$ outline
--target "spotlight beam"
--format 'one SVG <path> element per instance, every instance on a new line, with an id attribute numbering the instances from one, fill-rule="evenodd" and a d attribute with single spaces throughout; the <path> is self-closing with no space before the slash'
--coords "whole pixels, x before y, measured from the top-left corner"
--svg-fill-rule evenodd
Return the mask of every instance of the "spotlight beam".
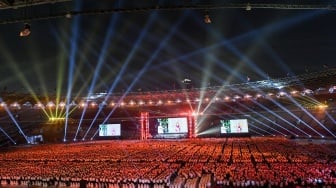
<path id="1" fill-rule="evenodd" d="M 289 96 L 288 98 L 289 98 L 291 102 L 292 102 L 298 107 L 305 113 L 309 116 L 312 117 L 312 115 L 304 108 L 303 107 L 303 106 L 298 103 L 293 97 Z M 300 119 L 296 119 L 299 120 L 305 125 L 319 135 L 319 136 L 324 137 L 323 135 L 307 124 L 307 123 Z"/>
<path id="2" fill-rule="evenodd" d="M 0 127 L 0 131 L 4 133 L 8 139 L 9 139 L 14 143 L 12 144 L 16 144 L 16 143 L 3 129 L 3 128 Z"/>
<path id="3" fill-rule="evenodd" d="M 294 125 L 285 119 L 274 112 L 263 105 L 259 103 L 255 100 L 252 100 L 253 103 L 256 104 L 263 109 L 280 119 L 284 121 L 290 125 L 306 135 L 307 136 L 311 136 L 308 134 L 304 131 Z M 276 101 L 270 97 L 268 99 L 272 101 L 272 102 L 278 106 L 283 110 L 285 111 L 297 120 L 301 120 L 287 109 L 285 108 L 280 104 Z M 258 88 L 254 88 L 258 91 L 265 94 L 265 93 Z M 306 126 L 312 129 L 306 122 L 302 121 Z M 314 132 L 318 134 L 319 134 L 314 128 L 313 130 Z M 243 93 L 239 91 L 237 91 L 240 93 Z"/>
<path id="4" fill-rule="evenodd" d="M 253 124 L 250 124 L 248 125 L 257 129 L 270 135 L 274 135 L 272 133 L 268 132 L 268 131 L 261 128 Z M 229 117 L 236 118 L 235 116 L 231 115 L 229 115 L 231 116 Z M 263 134 L 262 133 L 262 135 L 263 135 Z"/>
<path id="5" fill-rule="evenodd" d="M 71 46 L 69 60 L 68 80 L 67 92 L 66 97 L 66 108 L 65 123 L 64 136 L 63 141 L 66 141 L 67 131 L 68 124 L 68 120 L 70 104 L 70 100 L 72 91 L 73 81 L 73 75 L 75 67 L 75 62 L 78 45 L 79 33 L 79 31 L 80 17 L 76 17 L 74 20 L 72 27 L 72 37 L 70 41 L 71 42 Z M 81 7 L 81 3 L 76 3 L 76 8 L 80 8 Z"/>
<path id="6" fill-rule="evenodd" d="M 307 136 L 309 136 L 309 134 L 308 134 L 304 131 L 296 126 L 292 123 L 282 117 L 274 112 L 263 105 L 259 103 L 254 100 L 252 100 L 252 102 L 268 112 L 269 113 L 276 117 L 285 122 L 289 125 L 298 130 Z M 277 103 L 277 102 L 273 100 L 275 99 L 270 99 L 272 102 L 287 112 L 293 117 L 296 119 L 300 119 L 297 117 L 286 109 L 281 105 Z"/>
<path id="7" fill-rule="evenodd" d="M 108 93 L 104 100 L 106 102 L 108 99 L 108 95 L 110 95 L 113 91 L 121 79 L 121 77 L 125 72 L 126 71 L 128 66 L 133 58 L 139 47 L 142 41 L 144 40 L 147 33 L 153 23 L 155 18 L 156 18 L 156 13 L 155 13 L 150 16 L 150 17 L 141 33 L 131 51 L 127 57 L 120 70 L 116 78 L 109 89 Z M 113 114 L 117 106 L 121 104 L 122 100 L 126 95 L 127 92 L 125 92 L 123 96 L 119 99 L 118 104 L 110 111 L 108 115 L 104 121 L 105 122 L 107 121 L 109 117 Z M 92 126 L 90 126 L 86 132 L 85 135 L 87 135 L 90 130 Z"/>
<path id="8" fill-rule="evenodd" d="M 330 120 L 335 124 L 336 124 L 336 121 L 326 110 L 325 113 Z"/>
<path id="9" fill-rule="evenodd" d="M 178 27 L 184 20 L 186 16 L 186 14 L 184 14 L 182 19 L 181 17 L 176 24 L 172 27 L 170 32 L 166 37 L 162 39 L 161 43 L 160 43 L 158 48 L 153 52 L 153 54 L 143 67 L 135 77 L 123 95 L 120 99 L 118 103 L 122 103 L 121 102 L 126 95 L 133 87 L 140 78 L 146 71 L 151 64 L 155 59 L 159 53 L 165 46 L 165 45 L 171 37 L 174 34 Z M 112 114 L 114 110 L 112 110 L 108 115 L 104 121 L 103 124 L 105 123 Z"/>
<path id="10" fill-rule="evenodd" d="M 99 107 L 99 109 L 95 116 L 92 120 L 87 132 L 85 134 L 82 139 L 85 140 L 85 139 L 87 135 L 91 129 L 93 125 L 97 119 L 97 118 L 101 111 L 103 107 Z M 74 138 L 75 140 L 79 131 L 79 127 L 81 126 L 78 126 L 78 127 L 75 138 Z M 98 127 L 97 131 L 99 129 Z"/>
<path id="11" fill-rule="evenodd" d="M 93 140 L 96 135 L 98 134 L 99 130 L 99 128 L 98 128 L 90 139 Z"/>
<path id="12" fill-rule="evenodd" d="M 253 121 L 257 122 L 262 125 L 268 128 L 273 130 L 274 131 L 279 133 L 285 136 L 286 135 L 277 130 L 269 126 L 262 122 L 261 122 L 255 118 L 254 117 L 250 117 Z M 225 106 L 233 110 L 236 110 L 239 114 L 243 114 L 245 113 L 240 110 L 238 110 L 229 105 L 224 103 Z M 268 132 L 268 133 L 272 135 L 272 134 Z"/>
<path id="13" fill-rule="evenodd" d="M 274 135 L 268 131 L 265 130 L 260 128 L 260 127 L 257 126 L 252 124 L 249 124 L 249 126 L 253 127 L 261 131 L 265 132 L 269 135 Z"/>
<path id="14" fill-rule="evenodd" d="M 27 138 L 27 136 L 26 136 L 21 128 L 15 118 L 6 105 L 5 104 L 4 108 L 7 113 L 8 114 L 10 118 L 18 129 L 20 133 L 25 139 L 27 143 L 28 144 L 29 144 L 29 140 Z M 3 101 L 0 97 L 0 102 L 4 102 Z"/>
<path id="15" fill-rule="evenodd" d="M 98 63 L 94 70 L 95 70 L 94 73 L 93 79 L 91 82 L 88 93 L 89 95 L 93 93 L 94 87 L 95 86 L 101 69 L 103 64 L 104 64 L 108 48 L 111 43 L 112 36 L 113 36 L 116 23 L 118 17 L 116 16 L 115 16 L 111 18 L 108 29 L 107 34 L 105 37 L 103 47 L 102 45 L 101 53 L 99 56 Z M 81 126 L 81 124 L 79 124 L 77 128 L 77 129 L 74 140 L 76 140 L 78 134 Z M 94 123 L 96 118 L 99 114 L 101 110 L 101 108 L 97 113 L 90 126 L 91 127 L 93 123 Z M 82 117 L 84 116 L 83 114 L 85 114 L 86 110 L 83 110 L 82 115 Z"/>
<path id="16" fill-rule="evenodd" d="M 11 62 L 10 64 L 9 62 L 9 66 L 22 83 L 23 85 L 28 91 L 32 96 L 35 101 L 38 102 L 39 102 L 38 96 L 37 96 L 36 92 L 33 91 L 33 87 L 29 84 L 28 80 L 24 77 L 24 73 L 20 71 L 19 67 L 17 63 L 15 63 L 15 61 L 8 51 L 8 49 L 3 47 L 1 44 L 0 49 L 1 53 L 2 51 L 3 57 L 4 57 L 6 61 Z M 46 109 L 42 109 L 45 115 L 48 116 L 48 113 L 44 110 Z M 0 42 L 2 42 L 1 40 Z M 40 66 L 42 66 L 41 64 Z"/>
<path id="17" fill-rule="evenodd" d="M 249 131 L 253 132 L 260 135 L 261 136 L 265 136 L 263 134 L 259 133 L 259 132 L 252 129 L 249 129 Z"/>
<path id="18" fill-rule="evenodd" d="M 334 134 L 320 122 L 309 112 L 304 108 L 300 105 L 299 108 L 304 112 L 312 119 L 320 126 L 330 134 L 334 137 L 336 137 L 336 135 Z M 290 97 L 290 100 L 292 100 L 296 102 L 295 99 L 293 99 L 290 95 L 289 99 Z M 323 138 L 323 135 L 322 136 Z"/>
<path id="19" fill-rule="evenodd" d="M 245 105 L 238 102 L 238 106 L 239 105 L 248 110 L 252 112 L 262 118 L 268 121 L 269 122 L 273 123 L 279 127 L 285 130 L 290 133 L 294 136 L 296 135 L 296 134 L 280 125 L 280 124 L 274 122 L 270 119 L 268 117 L 264 116 L 252 109 Z"/>
<path id="20" fill-rule="evenodd" d="M 190 58 L 193 56 L 198 55 L 201 53 L 208 53 L 208 51 L 224 46 L 232 47 L 233 45 L 232 44 L 240 42 L 242 40 L 250 39 L 252 37 L 257 37 L 264 34 L 269 34 L 275 32 L 279 32 L 279 30 L 282 30 L 289 27 L 289 26 L 293 26 L 297 24 L 298 23 L 305 21 L 314 17 L 315 16 L 320 15 L 324 13 L 323 11 L 317 11 L 317 10 L 312 13 L 308 14 L 305 14 L 282 20 L 282 21 L 275 23 L 267 25 L 258 29 L 253 30 L 240 35 L 230 39 L 226 39 L 203 48 L 199 48 L 196 50 L 185 54 L 176 58 L 165 61 L 158 65 L 153 67 L 152 69 L 159 69 L 163 67 L 164 66 L 171 66 L 172 63 L 181 62 L 179 61 L 184 61 L 188 58 Z M 263 75 L 262 72 L 261 75 Z"/>
<path id="21" fill-rule="evenodd" d="M 308 137 L 309 135 L 307 133 L 295 126 L 291 123 L 286 120 L 278 115 L 272 111 L 268 109 L 268 108 L 254 100 L 251 101 L 256 104 L 257 104 L 257 105 L 273 115 L 279 118 L 287 123 L 293 127 L 299 130 L 303 133 L 307 135 Z M 242 94 L 244 93 L 236 89 L 233 89 L 237 92 L 241 94 Z M 277 105 L 278 105 L 278 103 L 272 99 L 270 98 L 272 101 L 273 102 Z M 256 90 L 258 90 L 259 92 L 263 92 L 260 89 L 256 88 Z M 205 109 L 204 110 L 204 111 L 209 107 L 210 103 L 209 103 Z M 216 94 L 217 95 L 219 92 L 216 93 Z M 242 113 L 241 110 L 240 113 Z"/>

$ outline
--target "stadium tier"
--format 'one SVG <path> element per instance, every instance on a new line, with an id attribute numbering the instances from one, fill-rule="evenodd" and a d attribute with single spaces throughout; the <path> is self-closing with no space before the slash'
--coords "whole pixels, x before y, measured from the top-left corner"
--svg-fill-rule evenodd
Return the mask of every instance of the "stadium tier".
<path id="1" fill-rule="evenodd" d="M 124 94 L 115 94 L 99 93 L 80 98 L 75 98 L 68 100 L 53 100 L 53 98 L 37 100 L 28 95 L 12 93 L 2 93 L 2 101 L 0 107 L 1 142 L 3 146 L 41 142 L 46 143 L 65 142 L 108 139 L 140 139 L 173 138 L 215 137 L 240 136 L 281 136 L 289 138 L 312 138 L 335 139 L 335 119 L 336 107 L 335 102 L 336 90 L 334 78 L 336 73 L 335 69 L 324 70 L 324 71 L 286 78 L 260 81 L 235 85 L 227 85 L 215 87 L 166 91 L 144 92 L 139 92 Z"/>

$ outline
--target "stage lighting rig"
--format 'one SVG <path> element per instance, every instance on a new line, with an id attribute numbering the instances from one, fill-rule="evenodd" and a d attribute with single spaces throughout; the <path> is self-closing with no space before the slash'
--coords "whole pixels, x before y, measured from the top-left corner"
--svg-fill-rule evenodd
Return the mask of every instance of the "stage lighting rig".
<path id="1" fill-rule="evenodd" d="M 212 22 L 208 11 L 206 9 L 204 16 L 204 21 L 206 24 L 210 24 Z"/>
<path id="2" fill-rule="evenodd" d="M 24 27 L 22 30 L 19 34 L 20 37 L 25 37 L 29 36 L 31 32 L 31 28 L 30 24 L 26 23 L 25 22 Z"/>

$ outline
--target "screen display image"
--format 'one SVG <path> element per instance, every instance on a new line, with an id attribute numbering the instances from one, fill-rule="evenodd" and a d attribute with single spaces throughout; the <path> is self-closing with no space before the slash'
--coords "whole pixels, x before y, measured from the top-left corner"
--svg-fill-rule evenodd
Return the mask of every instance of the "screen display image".
<path id="1" fill-rule="evenodd" d="M 99 136 L 121 136 L 121 128 L 120 130 L 121 125 L 119 124 L 100 124 L 99 127 Z"/>
<path id="2" fill-rule="evenodd" d="M 221 133 L 248 133 L 248 124 L 247 119 L 235 119 L 233 120 L 220 120 L 221 126 Z"/>
<path id="3" fill-rule="evenodd" d="M 178 118 L 163 118 L 157 119 L 158 123 L 159 123 L 158 128 L 158 134 L 175 133 L 188 133 L 188 122 L 186 117 L 180 117 Z"/>

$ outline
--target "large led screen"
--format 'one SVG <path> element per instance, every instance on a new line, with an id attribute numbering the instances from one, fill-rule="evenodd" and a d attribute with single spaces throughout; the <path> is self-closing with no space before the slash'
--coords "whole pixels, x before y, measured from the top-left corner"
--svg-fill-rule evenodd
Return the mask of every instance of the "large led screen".
<path id="1" fill-rule="evenodd" d="M 248 124 L 247 119 L 235 119 L 233 120 L 220 120 L 221 126 L 221 133 L 248 133 Z"/>
<path id="2" fill-rule="evenodd" d="M 158 128 L 158 134 L 173 133 L 187 133 L 188 131 L 188 122 L 186 117 L 180 117 L 176 118 L 161 118 L 157 119 L 158 123 L 159 123 Z"/>
<path id="3" fill-rule="evenodd" d="M 121 136 L 121 128 L 120 130 L 121 125 L 119 124 L 100 124 L 99 127 L 99 136 Z"/>

